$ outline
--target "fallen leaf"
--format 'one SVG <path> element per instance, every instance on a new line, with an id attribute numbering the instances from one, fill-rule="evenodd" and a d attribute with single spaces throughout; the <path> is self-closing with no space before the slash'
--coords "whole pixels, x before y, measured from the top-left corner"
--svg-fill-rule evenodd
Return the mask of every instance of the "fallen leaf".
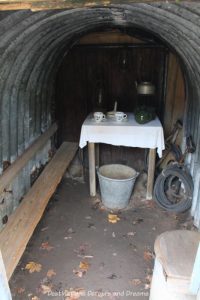
<path id="1" fill-rule="evenodd" d="M 92 217 L 90 216 L 85 216 L 85 219 L 88 220 L 92 219 Z"/>
<path id="2" fill-rule="evenodd" d="M 145 250 L 143 254 L 144 259 L 147 261 L 151 261 L 154 257 L 153 253 L 151 251 L 147 250 Z"/>
<path id="3" fill-rule="evenodd" d="M 82 271 L 83 270 L 87 271 L 88 270 L 90 265 L 89 264 L 89 263 L 85 261 L 81 261 L 79 265 L 79 267 Z"/>
<path id="4" fill-rule="evenodd" d="M 92 208 L 93 210 L 97 210 L 99 207 L 101 202 L 102 201 L 98 200 L 97 201 L 93 203 Z"/>
<path id="5" fill-rule="evenodd" d="M 53 269 L 49 269 L 47 273 L 47 277 L 50 278 L 56 275 L 56 273 Z"/>
<path id="6" fill-rule="evenodd" d="M 132 281 L 131 279 L 131 284 L 134 284 L 132 285 L 137 286 L 141 284 L 143 282 L 139 279 L 133 279 Z"/>
<path id="7" fill-rule="evenodd" d="M 116 237 L 115 232 L 112 232 L 112 237 L 115 238 Z"/>
<path id="8" fill-rule="evenodd" d="M 131 223 L 134 225 L 138 224 L 144 221 L 143 220 L 142 218 L 138 218 Z"/>
<path id="9" fill-rule="evenodd" d="M 145 284 L 144 288 L 145 290 L 150 289 L 150 284 Z"/>
<path id="10" fill-rule="evenodd" d="M 112 279 L 116 279 L 117 277 L 117 275 L 113 273 L 114 274 L 112 274 L 106 278 Z"/>
<path id="11" fill-rule="evenodd" d="M 25 289 L 25 288 L 20 287 L 18 288 L 17 289 L 17 293 L 20 294 L 24 293 Z"/>
<path id="12" fill-rule="evenodd" d="M 128 231 L 127 236 L 135 236 L 136 232 L 129 232 Z"/>
<path id="13" fill-rule="evenodd" d="M 42 265 L 34 262 L 29 262 L 25 267 L 26 270 L 29 270 L 29 273 L 38 272 L 40 272 L 42 267 Z"/>
<path id="14" fill-rule="evenodd" d="M 42 232 L 47 230 L 48 228 L 48 226 L 41 229 Z"/>
<path id="15" fill-rule="evenodd" d="M 88 228 L 95 229 L 96 229 L 95 225 L 93 224 L 95 223 L 88 223 Z"/>
<path id="16" fill-rule="evenodd" d="M 64 239 L 67 240 L 68 240 L 73 238 L 70 236 L 65 236 Z"/>
<path id="17" fill-rule="evenodd" d="M 30 299 L 32 300 L 40 300 L 40 298 L 36 296 L 35 296 Z"/>
<path id="18" fill-rule="evenodd" d="M 42 294 L 48 294 L 52 292 L 52 286 L 51 285 L 47 285 L 41 284 L 40 286 Z"/>
<path id="19" fill-rule="evenodd" d="M 73 272 L 77 277 L 82 278 L 86 273 L 86 271 L 84 270 L 73 270 Z"/>
<path id="20" fill-rule="evenodd" d="M 66 231 L 71 234 L 75 233 L 75 231 L 71 228 L 70 228 Z"/>
<path id="21" fill-rule="evenodd" d="M 117 215 L 113 214 L 108 214 L 108 221 L 111 223 L 118 223 L 116 222 L 120 220 L 120 219 Z"/>
<path id="22" fill-rule="evenodd" d="M 74 252 L 77 253 L 78 258 L 79 257 L 86 258 L 88 256 L 89 256 L 91 257 L 89 258 L 94 257 L 88 253 L 89 251 L 90 245 L 86 243 L 85 243 L 81 245 L 80 245 L 78 249 L 74 249 Z"/>
<path id="23" fill-rule="evenodd" d="M 40 247 L 40 249 L 49 251 L 53 249 L 54 247 L 49 245 L 49 243 L 47 242 L 43 242 Z"/>
<path id="24" fill-rule="evenodd" d="M 147 206 L 147 208 L 155 208 L 156 205 L 154 200 L 149 200 L 145 201 L 145 203 Z"/>
<path id="25" fill-rule="evenodd" d="M 95 256 L 91 255 L 86 255 L 82 257 L 86 258 L 93 258 Z"/>
<path id="26" fill-rule="evenodd" d="M 152 274 L 149 274 L 145 277 L 146 283 L 151 283 L 152 279 Z"/>

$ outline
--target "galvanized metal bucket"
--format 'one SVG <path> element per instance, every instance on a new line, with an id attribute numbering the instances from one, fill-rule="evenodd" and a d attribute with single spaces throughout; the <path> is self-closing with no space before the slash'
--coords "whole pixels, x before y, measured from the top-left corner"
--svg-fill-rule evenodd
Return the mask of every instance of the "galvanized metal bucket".
<path id="1" fill-rule="evenodd" d="M 124 208 L 128 205 L 131 196 L 135 181 L 138 175 L 138 173 L 132 168 L 124 165 L 118 164 L 111 164 L 105 165 L 100 167 L 97 171 L 98 176 L 99 180 L 102 202 L 107 208 L 114 209 L 120 209 Z"/>

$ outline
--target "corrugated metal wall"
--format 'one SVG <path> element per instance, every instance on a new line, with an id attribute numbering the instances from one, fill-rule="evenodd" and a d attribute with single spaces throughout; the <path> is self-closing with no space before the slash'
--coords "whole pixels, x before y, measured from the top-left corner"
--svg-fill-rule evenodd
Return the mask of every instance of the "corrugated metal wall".
<path id="1" fill-rule="evenodd" d="M 187 80 L 188 105 L 186 115 L 186 134 L 192 135 L 198 151 L 190 157 L 189 165 L 195 182 L 196 193 L 192 212 L 195 216 L 195 221 L 198 226 L 200 218 L 199 197 L 199 181 L 200 159 L 200 125 L 199 121 L 200 105 L 200 90 L 199 86 L 200 78 L 200 16 L 200 5 L 195 2 L 176 4 L 160 3 L 148 4 L 116 5 L 111 7 L 77 9 L 39 12 L 34 13 L 29 11 L 1 12 L 0 17 L 0 93 L 1 107 L 0 112 L 1 116 L 0 137 L 0 161 L 1 171 L 4 161 L 14 161 L 19 154 L 38 136 L 48 127 L 52 121 L 53 116 L 51 112 L 54 105 L 54 85 L 56 73 L 63 58 L 72 44 L 81 36 L 88 32 L 99 28 L 112 26 L 121 27 L 140 27 L 157 35 L 177 52 L 182 61 Z"/>

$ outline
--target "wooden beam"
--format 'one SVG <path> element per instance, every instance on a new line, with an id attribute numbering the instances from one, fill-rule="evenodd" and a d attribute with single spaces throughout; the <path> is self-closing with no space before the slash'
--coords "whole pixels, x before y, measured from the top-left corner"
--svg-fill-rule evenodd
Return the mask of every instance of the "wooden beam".
<path id="1" fill-rule="evenodd" d="M 52 126 L 27 148 L 22 155 L 17 158 L 4 172 L 0 177 L 0 193 L 2 193 L 5 189 L 12 181 L 23 168 L 33 157 L 47 142 L 50 138 L 56 131 L 58 127 L 56 123 L 55 122 Z"/>
<path id="2" fill-rule="evenodd" d="M 66 169 L 72 160 L 79 146 L 75 143 L 64 142 L 52 159 L 45 168 L 30 190 L 28 192 L 20 205 L 10 217 L 7 224 L 0 234 L 0 247 L 2 254 L 8 279 L 9 280 L 24 251 L 29 240 L 34 230 L 42 216 L 46 206 L 49 200 L 55 191 Z"/>
<path id="3" fill-rule="evenodd" d="M 147 193 L 146 198 L 147 200 L 151 200 L 153 196 L 153 189 L 154 181 L 155 167 L 156 153 L 156 149 L 150 149 L 149 152 L 149 156 L 148 169 L 147 186 Z"/>
<path id="4" fill-rule="evenodd" d="M 48 1 L 34 0 L 26 0 L 22 1 L 16 0 L 0 0 L 0 10 L 10 10 L 31 9 L 32 11 L 36 11 L 54 9 L 67 9 L 78 8 L 87 7 L 104 6 L 108 6 L 114 4 L 145 3 L 151 3 L 158 2 L 158 0 L 127 0 L 129 1 L 123 0 L 124 1 L 116 0 L 95 0 L 91 1 L 85 0 L 76 1 L 72 0 L 52 0 Z M 176 2 L 176 0 L 169 0 L 167 1 L 171 3 Z"/>
<path id="5" fill-rule="evenodd" d="M 95 144 L 93 143 L 89 143 L 88 141 L 88 149 L 89 167 L 89 180 L 90 192 L 90 196 L 94 197 L 95 195 L 96 197 L 96 176 L 95 159 Z"/>

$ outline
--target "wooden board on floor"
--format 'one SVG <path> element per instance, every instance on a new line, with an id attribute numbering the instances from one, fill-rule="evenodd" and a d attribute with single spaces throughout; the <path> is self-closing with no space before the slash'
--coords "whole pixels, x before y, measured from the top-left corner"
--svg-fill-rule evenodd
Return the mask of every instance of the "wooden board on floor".
<path id="1" fill-rule="evenodd" d="M 75 143 L 64 142 L 31 188 L 24 198 L 21 204 L 11 216 L 9 219 L 7 224 L 0 234 L 0 247 L 8 279 L 9 280 L 16 266 L 19 261 L 34 230 L 41 218 L 48 202 L 62 178 L 66 169 L 74 157 L 78 147 L 79 146 Z"/>

